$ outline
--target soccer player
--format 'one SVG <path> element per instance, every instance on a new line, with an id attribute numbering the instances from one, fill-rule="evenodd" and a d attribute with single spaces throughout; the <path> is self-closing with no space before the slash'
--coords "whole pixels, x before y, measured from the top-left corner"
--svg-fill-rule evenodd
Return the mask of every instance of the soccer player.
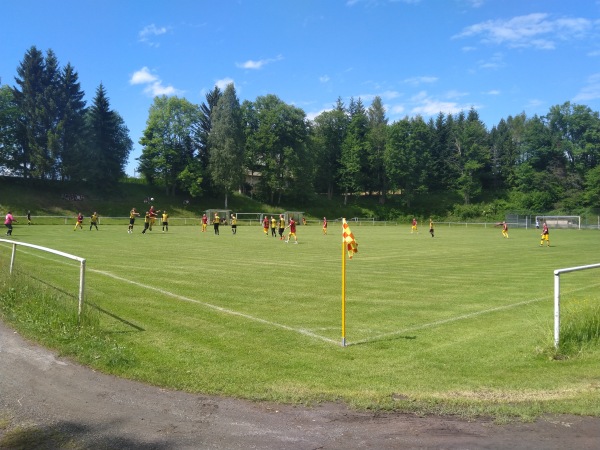
<path id="1" fill-rule="evenodd" d="M 544 221 L 543 223 L 541 237 L 540 246 L 543 246 L 543 242 L 545 241 L 547 242 L 547 246 L 550 247 L 549 235 L 549 231 L 546 222 Z"/>
<path id="2" fill-rule="evenodd" d="M 168 215 L 166 210 L 164 210 L 162 216 L 162 232 L 168 231 L 168 221 L 169 215 Z"/>
<path id="3" fill-rule="evenodd" d="M 414 231 L 415 232 L 418 234 L 417 222 L 416 218 L 413 218 L 412 220 L 411 235 Z"/>
<path id="4" fill-rule="evenodd" d="M 323 230 L 323 235 L 327 235 L 327 221 L 326 217 L 323 217 L 323 225 L 322 232 Z"/>
<path id="5" fill-rule="evenodd" d="M 231 214 L 231 226 L 232 234 L 234 234 L 234 236 L 237 232 L 237 217 L 233 214 Z"/>
<path id="6" fill-rule="evenodd" d="M 277 221 L 272 215 L 270 220 L 271 228 L 271 233 L 272 237 L 276 237 L 277 235 Z"/>
<path id="7" fill-rule="evenodd" d="M 202 227 L 202 232 L 206 232 L 207 227 L 208 219 L 206 215 L 207 214 L 203 214 L 202 221 L 201 219 Z"/>
<path id="8" fill-rule="evenodd" d="M 288 235 L 287 240 L 284 242 L 288 243 L 291 237 L 294 237 L 295 242 L 293 243 L 298 244 L 296 233 L 296 223 L 293 218 L 294 217 L 290 217 L 289 224 L 286 228 L 290 227 L 290 231 Z"/>
<path id="9" fill-rule="evenodd" d="M 94 227 L 98 230 L 97 221 L 98 223 L 98 216 L 97 212 L 95 212 L 91 215 L 90 220 L 90 226 L 89 230 L 91 231 L 93 226 Z"/>
<path id="10" fill-rule="evenodd" d="M 508 233 L 508 225 L 505 220 L 502 224 L 502 233 L 503 237 L 508 239 L 509 238 Z"/>
<path id="11" fill-rule="evenodd" d="M 83 220 L 83 216 L 79 211 L 76 219 L 76 223 L 73 231 L 76 231 L 77 227 L 78 227 L 83 230 L 82 225 Z"/>
<path id="12" fill-rule="evenodd" d="M 283 240 L 283 234 L 286 226 L 285 225 L 285 220 L 283 214 L 281 214 L 279 220 L 279 224 L 278 233 L 280 237 L 280 240 Z"/>
<path id="13" fill-rule="evenodd" d="M 155 206 L 151 206 L 149 211 L 148 211 L 150 216 L 149 229 L 151 232 L 153 227 L 153 226 L 155 223 L 157 214 L 161 212 L 160 210 L 157 210 L 153 207 Z"/>
<path id="14" fill-rule="evenodd" d="M 134 208 L 131 209 L 130 213 L 130 217 L 128 229 L 128 233 L 131 234 L 133 233 L 133 229 L 135 221 L 135 218 L 140 215 L 136 210 L 135 206 Z"/>
<path id="15" fill-rule="evenodd" d="M 268 236 L 269 220 L 266 214 L 263 220 L 263 230 L 266 236 Z"/>
<path id="16" fill-rule="evenodd" d="M 147 230 L 148 230 L 151 223 L 151 218 L 150 211 L 146 211 L 144 219 L 144 229 L 141 234 L 145 234 Z"/>
<path id="17" fill-rule="evenodd" d="M 432 219 L 430 217 L 429 226 L 429 234 L 430 232 L 432 239 L 434 236 L 434 224 Z"/>
<path id="18" fill-rule="evenodd" d="M 215 212 L 213 220 L 214 233 L 215 235 L 219 235 L 219 231 L 220 219 L 217 212 Z"/>
<path id="19" fill-rule="evenodd" d="M 31 213 L 29 209 L 27 212 L 27 217 L 28 225 L 31 225 Z"/>
<path id="20" fill-rule="evenodd" d="M 15 222 L 19 222 L 12 216 L 12 211 L 8 211 L 8 212 L 5 217 L 5 223 L 4 221 L 5 226 L 7 229 L 6 236 L 12 236 L 12 232 L 13 228 L 12 224 Z"/>

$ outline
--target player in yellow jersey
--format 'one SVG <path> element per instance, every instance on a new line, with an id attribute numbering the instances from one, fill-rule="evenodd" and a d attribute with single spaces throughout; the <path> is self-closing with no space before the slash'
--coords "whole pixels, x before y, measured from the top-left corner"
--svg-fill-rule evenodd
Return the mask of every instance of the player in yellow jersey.
<path id="1" fill-rule="evenodd" d="M 231 223 L 231 230 L 234 235 L 237 233 L 237 217 L 233 214 L 231 214 L 231 219 L 230 217 Z"/>
<path id="2" fill-rule="evenodd" d="M 90 220 L 90 226 L 89 230 L 91 231 L 93 226 L 94 227 L 98 230 L 98 225 L 97 227 L 98 220 L 98 216 L 97 212 L 95 212 L 91 215 Z"/>
<path id="3" fill-rule="evenodd" d="M 543 246 L 544 241 L 546 241 L 548 247 L 550 247 L 549 235 L 549 231 L 546 222 L 543 222 L 543 226 L 541 236 L 540 246 Z"/>
<path id="4" fill-rule="evenodd" d="M 162 216 L 162 232 L 168 231 L 168 221 L 169 215 L 168 215 L 166 210 L 164 210 Z"/>
<path id="5" fill-rule="evenodd" d="M 429 231 L 431 235 L 432 239 L 434 236 L 434 223 L 432 219 L 430 217 L 429 226 Z"/>
<path id="6" fill-rule="evenodd" d="M 215 212 L 213 220 L 214 233 L 215 235 L 219 235 L 219 233 L 220 217 L 217 215 L 219 214 Z"/>
<path id="7" fill-rule="evenodd" d="M 271 233 L 272 237 L 276 237 L 277 235 L 277 221 L 272 215 L 270 221 Z"/>
<path id="8" fill-rule="evenodd" d="M 144 229 L 141 234 L 145 234 L 147 230 L 148 230 L 151 223 L 151 216 L 150 211 L 146 211 L 144 219 Z"/>
<path id="9" fill-rule="evenodd" d="M 279 224 L 278 233 L 280 237 L 280 240 L 283 240 L 283 234 L 286 227 L 285 222 L 285 220 L 283 214 L 281 214 L 279 220 Z"/>
<path id="10" fill-rule="evenodd" d="M 508 239 L 509 238 L 508 233 L 508 224 L 504 221 L 502 224 L 502 233 L 503 237 Z"/>
<path id="11" fill-rule="evenodd" d="M 129 234 L 133 233 L 133 229 L 136 217 L 140 216 L 140 215 L 136 210 L 136 208 L 132 208 L 130 212 L 130 218 L 129 222 L 128 231 Z"/>

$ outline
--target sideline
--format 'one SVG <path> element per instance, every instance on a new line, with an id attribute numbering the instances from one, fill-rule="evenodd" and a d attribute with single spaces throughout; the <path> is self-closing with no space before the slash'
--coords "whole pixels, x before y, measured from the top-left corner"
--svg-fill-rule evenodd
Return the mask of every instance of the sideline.
<path id="1" fill-rule="evenodd" d="M 335 340 L 316 334 L 305 329 L 294 328 L 289 326 L 270 321 L 222 307 L 170 292 L 165 290 L 153 287 L 115 275 L 109 272 L 87 268 L 88 271 L 96 273 L 130 284 L 152 290 L 154 292 L 158 292 L 164 295 L 184 301 L 200 305 L 220 312 L 226 314 L 241 317 L 256 322 L 283 329 L 287 331 L 291 331 L 309 337 L 338 345 L 339 341 Z"/>

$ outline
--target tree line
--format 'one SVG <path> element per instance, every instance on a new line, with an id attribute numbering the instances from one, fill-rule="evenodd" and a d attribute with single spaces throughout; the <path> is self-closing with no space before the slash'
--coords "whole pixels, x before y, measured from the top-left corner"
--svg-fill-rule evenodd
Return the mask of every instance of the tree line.
<path id="1" fill-rule="evenodd" d="M 122 116 L 111 109 L 105 88 L 99 84 L 90 108 L 86 106 L 77 73 L 71 63 L 61 68 L 53 50 L 48 50 L 45 55 L 33 45 L 25 54 L 17 69 L 14 88 L 4 85 L 0 87 L 0 169 L 8 175 L 47 180 L 83 180 L 99 186 L 111 186 L 122 178 L 129 154 L 134 146 Z"/>
<path id="2" fill-rule="evenodd" d="M 551 107 L 546 116 L 519 114 L 502 119 L 488 130 L 475 109 L 454 114 L 441 113 L 427 121 L 422 116 L 406 117 L 390 124 L 381 98 L 376 97 L 367 108 L 360 99 L 350 99 L 347 105 L 339 98 L 332 108 L 309 121 L 303 109 L 287 104 L 272 94 L 240 102 L 232 83 L 222 90 L 215 86 L 200 105 L 176 96 L 155 98 L 148 114 L 147 125 L 139 142 L 142 146 L 138 169 L 147 182 L 160 186 L 168 193 L 183 191 L 195 196 L 220 194 L 227 200 L 228 194 L 237 189 L 268 203 L 307 202 L 316 195 L 351 197 L 358 194 L 376 196 L 383 205 L 389 197 L 400 198 L 405 206 L 424 196 L 440 192 L 453 194 L 465 206 L 486 200 L 508 208 L 541 212 L 552 211 L 573 212 L 600 206 L 600 116 L 588 107 L 567 102 Z M 2 88 L 0 102 L 0 164 L 9 172 L 25 177 L 98 180 L 109 183 L 119 180 L 132 145 L 127 129 L 118 113 L 111 111 L 104 87 L 98 87 L 92 106 L 86 109 L 75 70 L 69 65 L 59 70 L 55 55 L 49 50 L 45 58 L 34 46 L 26 54 L 17 71 L 16 88 Z"/>

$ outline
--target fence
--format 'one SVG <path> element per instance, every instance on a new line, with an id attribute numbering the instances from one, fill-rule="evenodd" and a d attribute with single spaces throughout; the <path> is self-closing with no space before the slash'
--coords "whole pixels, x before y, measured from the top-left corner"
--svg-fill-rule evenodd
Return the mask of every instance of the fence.
<path id="1" fill-rule="evenodd" d="M 373 218 L 350 217 L 345 219 L 350 223 L 357 226 L 410 226 L 410 222 L 394 220 L 380 221 Z M 31 216 L 32 224 L 37 225 L 75 225 L 76 220 L 74 216 Z M 434 226 L 439 227 L 443 226 L 452 227 L 456 226 L 465 227 L 494 227 L 499 222 L 494 222 L 436 221 Z M 510 228 L 534 228 L 535 216 L 519 216 L 513 220 L 506 220 Z M 238 213 L 238 226 L 250 225 L 249 226 L 261 225 L 260 213 Z M 169 217 L 169 224 L 173 226 L 200 226 L 201 217 Z M 98 225 L 121 225 L 126 227 L 129 223 L 129 217 L 110 217 L 100 216 Z M 581 229 L 600 229 L 600 217 L 587 217 L 581 216 Z M 26 216 L 16 216 L 19 225 L 27 224 Z M 317 219 L 307 219 L 307 225 L 321 224 L 322 220 Z M 329 224 L 341 222 L 342 218 L 328 219 Z M 84 226 L 90 222 L 87 216 L 84 220 Z M 428 222 L 422 221 L 420 226 L 427 226 Z M 143 223 L 143 218 L 137 218 L 136 222 Z M 157 216 L 157 223 L 161 223 L 162 219 Z"/>
<path id="2" fill-rule="evenodd" d="M 600 264 L 594 264 L 592 265 L 581 266 L 568 268 L 558 269 L 554 271 L 554 345 L 556 349 L 559 345 L 560 333 L 560 274 L 596 268 L 600 268 Z"/>
<path id="3" fill-rule="evenodd" d="M 27 243 L 4 239 L 0 239 L 0 242 L 7 243 L 12 245 L 12 249 L 9 272 L 11 275 L 13 272 L 16 256 L 17 246 L 22 246 L 43 251 L 77 261 L 80 263 L 79 285 L 78 300 L 78 320 L 80 320 L 83 306 L 85 281 L 85 275 L 86 259 L 73 255 L 49 248 Z"/>

